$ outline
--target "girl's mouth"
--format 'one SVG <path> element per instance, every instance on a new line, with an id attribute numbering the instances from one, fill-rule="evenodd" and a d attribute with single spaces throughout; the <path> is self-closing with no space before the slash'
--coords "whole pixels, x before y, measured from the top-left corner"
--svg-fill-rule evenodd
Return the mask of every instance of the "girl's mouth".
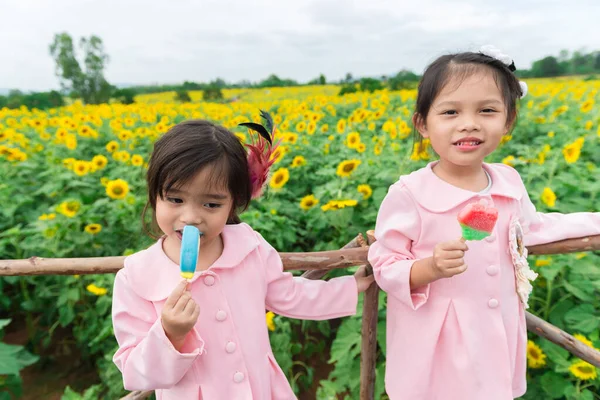
<path id="1" fill-rule="evenodd" d="M 457 147 L 459 150 L 464 151 L 468 151 L 477 149 L 484 142 L 476 138 L 463 138 L 453 143 L 453 146 Z"/>
<path id="2" fill-rule="evenodd" d="M 183 238 L 183 229 L 176 229 L 175 231 L 175 235 L 181 242 Z M 200 232 L 200 239 L 202 238 L 203 234 L 204 233 Z"/>

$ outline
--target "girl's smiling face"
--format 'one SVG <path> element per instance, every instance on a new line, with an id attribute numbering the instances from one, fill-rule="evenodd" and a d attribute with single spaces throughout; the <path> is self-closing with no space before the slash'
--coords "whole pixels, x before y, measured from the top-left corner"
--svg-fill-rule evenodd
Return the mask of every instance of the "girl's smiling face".
<path id="1" fill-rule="evenodd" d="M 422 136 L 429 139 L 432 147 L 440 158 L 440 163 L 447 163 L 459 167 L 475 167 L 481 165 L 485 157 L 494 151 L 500 143 L 501 139 L 509 130 L 510 126 L 507 122 L 507 113 L 503 97 L 491 71 L 483 70 L 460 81 L 450 79 L 433 101 L 425 122 L 416 115 L 415 120 L 415 126 Z"/>

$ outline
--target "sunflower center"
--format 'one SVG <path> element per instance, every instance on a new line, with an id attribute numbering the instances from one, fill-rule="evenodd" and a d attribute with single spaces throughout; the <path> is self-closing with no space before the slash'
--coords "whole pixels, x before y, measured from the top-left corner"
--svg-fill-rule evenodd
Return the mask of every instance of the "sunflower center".
<path id="1" fill-rule="evenodd" d="M 353 171 L 355 167 L 353 163 L 348 163 L 350 164 L 346 164 L 343 168 L 343 171 L 346 172 L 351 172 Z"/>

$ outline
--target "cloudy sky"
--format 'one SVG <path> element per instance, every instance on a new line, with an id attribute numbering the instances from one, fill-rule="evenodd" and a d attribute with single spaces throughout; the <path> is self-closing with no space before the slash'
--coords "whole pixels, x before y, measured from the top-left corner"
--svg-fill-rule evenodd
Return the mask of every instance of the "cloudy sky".
<path id="1" fill-rule="evenodd" d="M 420 73 L 436 56 L 448 52 L 478 49 L 481 44 L 494 44 L 515 59 L 517 67 L 529 68 L 532 61 L 547 55 L 556 55 L 562 49 L 600 50 L 600 0 L 511 0 L 497 1 L 473 0 L 211 0 L 0 0 L 0 88 L 18 88 L 22 90 L 46 90 L 59 87 L 48 48 L 56 32 L 67 32 L 75 38 L 94 34 L 102 38 L 110 60 L 105 75 L 112 84 L 180 83 L 185 80 L 204 82 L 220 77 L 229 82 L 244 80 L 258 81 L 271 74 L 306 82 L 322 73 L 330 80 L 340 80 L 350 71 L 355 77 L 389 75 L 405 68 Z"/>

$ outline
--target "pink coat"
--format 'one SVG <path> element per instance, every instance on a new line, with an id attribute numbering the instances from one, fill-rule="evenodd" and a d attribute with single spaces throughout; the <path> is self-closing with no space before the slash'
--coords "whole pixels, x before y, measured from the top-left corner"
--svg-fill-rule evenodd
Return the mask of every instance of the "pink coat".
<path id="1" fill-rule="evenodd" d="M 509 222 L 516 217 L 523 227 L 525 246 L 600 233 L 600 213 L 548 214 L 537 213 L 517 171 L 502 164 L 483 164 L 494 184 L 485 195 L 456 188 L 437 177 L 432 170 L 433 163 L 422 169 L 400 178 L 390 189 L 379 210 L 375 233 L 377 241 L 370 247 L 369 256 L 378 285 L 388 293 L 387 314 L 387 355 L 386 390 L 392 400 L 508 400 L 523 395 L 526 390 L 526 350 L 527 340 L 524 307 L 516 293 L 515 271 L 509 251 Z M 411 291 L 409 285 L 410 270 L 415 260 L 431 257 L 436 243 L 461 238 L 461 229 L 457 221 L 457 214 L 466 204 L 480 198 L 491 199 L 499 211 L 499 218 L 492 235 L 484 240 L 469 242 L 465 260 L 469 267 L 464 273 L 451 278 L 438 280 L 424 287 Z"/>
<path id="2" fill-rule="evenodd" d="M 162 250 L 162 239 L 147 249 L 126 258 L 124 269 L 116 275 L 112 310 L 114 330 L 119 346 L 113 360 L 123 375 L 124 387 L 129 390 L 156 390 L 157 399 L 252 400 L 296 398 L 284 374 L 274 359 L 269 340 L 265 317 L 265 308 L 288 317 L 303 319 L 329 319 L 355 314 L 357 305 L 357 286 L 353 275 L 324 281 L 313 281 L 296 277 L 282 270 L 282 262 L 277 252 L 251 227 L 244 223 L 237 225 L 227 225 L 223 232 L 224 249 L 221 257 L 206 271 L 197 272 L 192 281 L 190 290 L 201 311 L 198 321 L 180 352 L 175 349 L 165 335 L 160 318 L 161 310 L 168 296 L 181 279 L 178 266 L 169 259 Z"/>

